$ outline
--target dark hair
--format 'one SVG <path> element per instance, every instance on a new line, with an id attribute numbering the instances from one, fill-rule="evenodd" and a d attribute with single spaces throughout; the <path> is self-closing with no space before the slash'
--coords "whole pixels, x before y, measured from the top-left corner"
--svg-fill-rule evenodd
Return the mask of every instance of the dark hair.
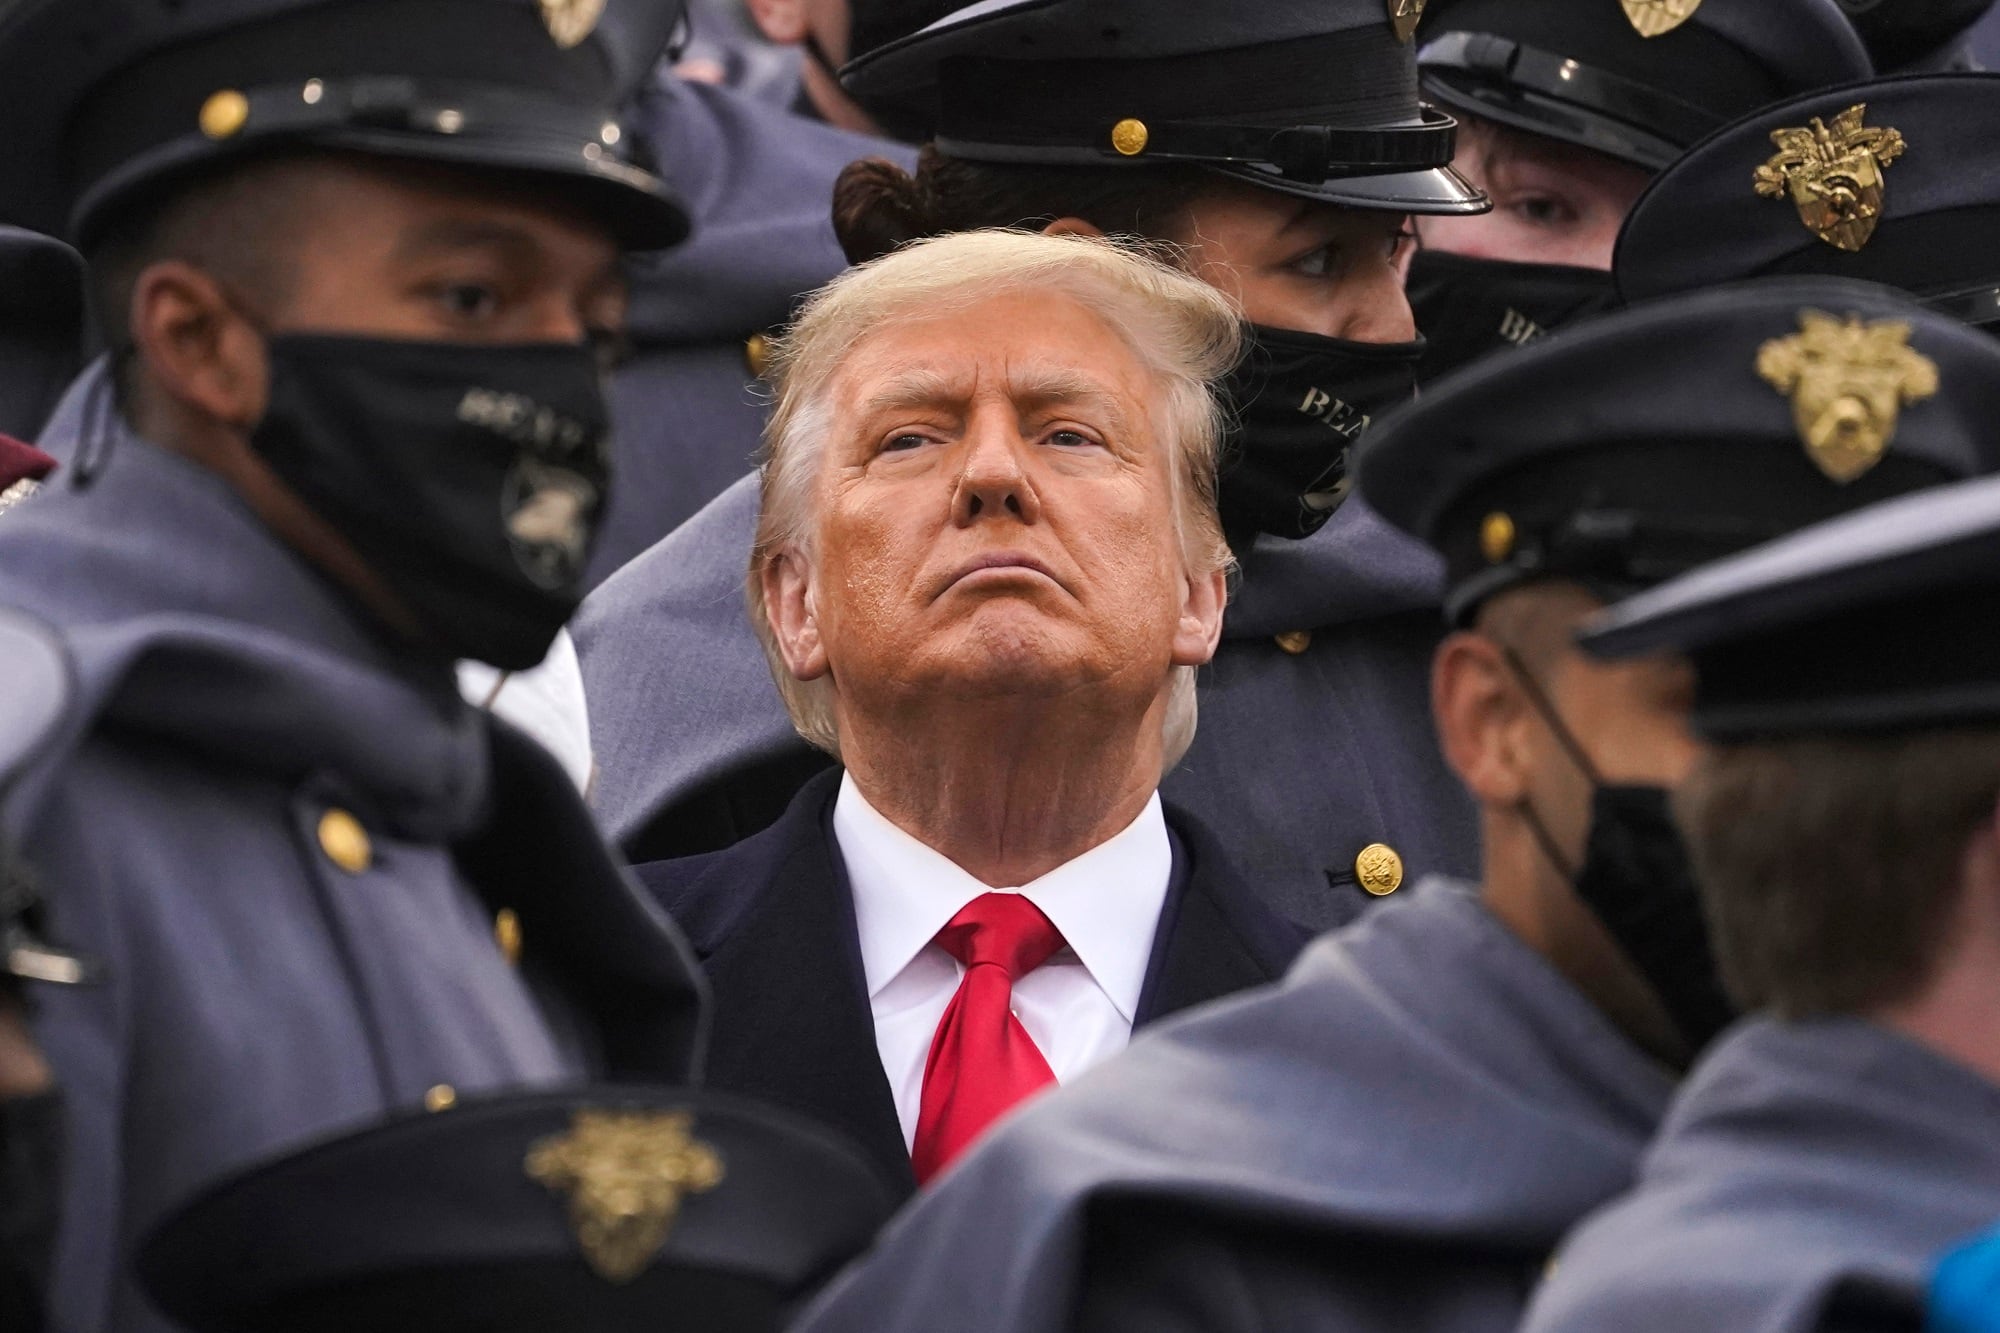
<path id="1" fill-rule="evenodd" d="M 1747 1008 L 1770 1008 L 1786 1017 L 1863 1013 L 1910 997 L 1929 979 L 1962 892 L 1962 859 L 1976 827 L 1993 817 L 2000 794 L 2000 729 L 1983 727 L 1882 736 L 1796 739 L 1725 746 L 1705 758 L 1676 794 L 1676 810 L 1696 864 L 1723 977 L 1735 998 Z"/>
<path id="2" fill-rule="evenodd" d="M 1195 166 L 1182 164 L 1135 167 L 1058 166 L 977 162 L 950 157 L 932 145 L 923 148 L 914 176 L 888 160 L 873 158 L 849 164 L 836 182 L 833 200 L 833 228 L 851 263 L 863 263 L 924 237 L 995 227 L 1039 230 L 1061 217 L 1076 217 L 1109 234 L 1176 242 L 1183 237 L 1191 204 L 1207 193 L 1222 188 L 1222 179 Z"/>

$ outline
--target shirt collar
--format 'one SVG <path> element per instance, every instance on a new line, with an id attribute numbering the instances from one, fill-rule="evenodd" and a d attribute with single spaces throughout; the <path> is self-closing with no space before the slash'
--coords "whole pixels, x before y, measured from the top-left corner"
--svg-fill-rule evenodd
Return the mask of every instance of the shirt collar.
<path id="1" fill-rule="evenodd" d="M 1136 1012 L 1172 872 L 1172 848 L 1157 792 L 1130 825 L 1106 841 L 1017 890 L 1045 913 L 1096 983 L 1129 1023 Z M 868 802 L 848 774 L 843 775 L 833 814 L 833 829 L 850 881 L 867 990 L 872 998 L 900 974 L 966 904 L 993 889 L 889 821 Z"/>

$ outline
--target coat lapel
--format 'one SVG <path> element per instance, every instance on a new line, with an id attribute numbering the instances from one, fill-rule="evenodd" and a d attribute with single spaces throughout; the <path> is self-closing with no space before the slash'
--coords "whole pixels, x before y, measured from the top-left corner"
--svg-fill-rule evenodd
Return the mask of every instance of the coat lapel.
<path id="1" fill-rule="evenodd" d="M 713 1007 L 707 1086 L 764 1100 L 800 1112 L 846 1134 L 873 1157 L 903 1193 L 915 1187 L 889 1083 L 881 1067 L 860 956 L 850 893 L 828 822 L 838 782 L 837 771 L 811 781 L 776 826 L 737 847 L 704 859 L 706 869 L 683 886 L 662 886 L 652 866 L 642 871 L 688 930 L 709 977 Z"/>
<path id="2" fill-rule="evenodd" d="M 1170 807 L 1167 815 L 1175 853 L 1173 875 L 1157 931 L 1135 1022 L 1142 1026 L 1182 1010 L 1279 979 L 1311 937 L 1311 932 L 1269 909 L 1228 860 L 1216 839 L 1186 813 Z"/>

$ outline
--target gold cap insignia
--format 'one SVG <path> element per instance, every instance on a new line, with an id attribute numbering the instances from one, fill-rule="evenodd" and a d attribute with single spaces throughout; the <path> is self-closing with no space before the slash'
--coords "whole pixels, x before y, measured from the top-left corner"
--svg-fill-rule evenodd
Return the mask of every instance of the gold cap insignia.
<path id="1" fill-rule="evenodd" d="M 606 9 L 607 0 L 536 0 L 543 21 L 558 47 L 567 50 L 580 44 L 595 30 Z"/>
<path id="2" fill-rule="evenodd" d="M 1809 309 L 1800 314 L 1801 333 L 1763 343 L 1757 357 L 1757 372 L 1768 384 L 1791 397 L 1796 425 L 1812 461 L 1831 479 L 1844 484 L 1859 477 L 1880 461 L 1896 432 L 1900 408 L 1934 396 L 1940 384 L 1937 364 L 1910 346 L 1911 324 L 1892 320 L 1865 322 L 1856 314 L 1842 318 Z"/>
<path id="3" fill-rule="evenodd" d="M 1835 117 L 1830 128 L 1816 116 L 1809 127 L 1779 129 L 1770 134 L 1779 151 L 1754 173 L 1757 194 L 1777 200 L 1789 195 L 1805 225 L 1823 241 L 1849 253 L 1861 250 L 1874 233 L 1884 204 L 1884 169 L 1904 154 L 1907 144 L 1895 128 L 1868 128 L 1862 124 L 1867 105 L 1858 103 Z"/>
<path id="4" fill-rule="evenodd" d="M 1704 0 L 1620 0 L 1627 18 L 1641 37 L 1651 39 L 1681 27 L 1700 7 Z"/>
<path id="5" fill-rule="evenodd" d="M 602 1278 L 614 1283 L 631 1282 L 650 1266 L 667 1240 L 684 1195 L 710 1191 L 724 1180 L 724 1162 L 713 1148 L 692 1137 L 693 1113 L 583 1111 L 576 1112 L 570 1131 L 543 1139 L 532 1146 L 524 1162 L 527 1176 L 551 1190 L 569 1195 L 569 1217 L 586 1261 Z"/>
<path id="6" fill-rule="evenodd" d="M 1406 44 L 1412 40 L 1424 13 L 1428 0 L 1388 0 L 1390 20 L 1397 39 Z"/>

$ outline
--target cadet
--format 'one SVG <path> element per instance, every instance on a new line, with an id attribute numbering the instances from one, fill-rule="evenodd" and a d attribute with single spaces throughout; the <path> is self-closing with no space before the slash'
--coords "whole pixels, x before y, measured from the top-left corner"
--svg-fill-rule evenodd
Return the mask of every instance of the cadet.
<path id="1" fill-rule="evenodd" d="M 1764 274 L 1821 273 L 1873 280 L 1902 288 L 1939 310 L 1980 326 L 2000 327 L 2000 258 L 1990 241 L 2000 217 L 2000 141 L 1967 129 L 2000 118 L 2000 73 L 1893 77 L 1824 91 L 1764 109 L 1719 131 L 1659 176 L 1632 212 L 1618 241 L 1614 270 L 1621 296 L 1633 302 Z"/>
<path id="2" fill-rule="evenodd" d="M 1438 652 L 1432 682 L 1445 750 L 1481 804 L 1485 868 L 1478 886 L 1434 877 L 1310 947 L 1280 986 L 1215 1004 L 1152 1036 L 1004 1124 L 890 1228 L 872 1258 L 840 1281 L 802 1327 L 811 1333 L 1288 1328 L 1511 1331 L 1550 1252 L 1570 1225 L 1626 1187 L 1672 1091 L 1674 1074 L 1730 1017 L 1709 964 L 1696 896 L 1665 802 L 1697 752 L 1685 725 L 1686 671 L 1669 658 L 1605 667 L 1581 658 L 1569 635 L 1602 604 L 1747 543 L 1877 499 L 2000 467 L 1988 420 L 2000 402 L 2000 345 L 1869 284 L 1792 279 L 1706 294 L 1608 318 L 1458 376 L 1385 424 L 1362 451 L 1362 494 L 1444 556 L 1455 633 Z M 1822 308 L 1908 338 L 1904 352 L 1947 368 L 1952 393 L 1909 396 L 1893 446 L 1860 467 L 1815 429 L 1802 437 L 1795 385 L 1758 373 L 1767 345 L 1796 343 Z"/>
<path id="3" fill-rule="evenodd" d="M 851 259 L 866 259 L 918 236 L 994 225 L 1140 234 L 1189 243 L 1188 267 L 1243 300 L 1254 349 L 1223 385 L 1237 421 L 1221 483 L 1223 521 L 1244 576 L 1214 665 L 1202 674 L 1202 729 L 1161 793 L 1211 828 L 1277 909 L 1313 925 L 1344 920 L 1403 882 L 1406 867 L 1469 869 L 1475 859 L 1471 810 L 1436 752 L 1420 670 L 1436 639 L 1436 564 L 1360 506 L 1344 507 L 1347 450 L 1373 413 L 1410 397 L 1417 352 L 1397 264 L 1410 211 L 1475 211 L 1485 204 L 1448 170 L 1453 125 L 1417 101 L 1414 8 L 1398 18 L 1379 0 L 1290 0 L 1243 9 L 1153 0 L 1016 1 L 971 7 L 850 67 L 850 88 L 887 123 L 936 129 L 915 179 L 884 164 L 857 164 L 842 182 L 837 218 Z M 577 625 L 602 769 L 599 810 L 638 861 L 722 847 L 772 822 L 823 760 L 798 740 L 764 671 L 740 598 L 757 512 L 754 482 L 734 489 L 594 595 Z M 701 691 L 663 706 L 663 690 L 692 681 Z M 1055 66 L 1020 53 L 1063 51 Z"/>
<path id="4" fill-rule="evenodd" d="M 694 212 L 694 236 L 683 246 L 634 258 L 628 333 L 632 354 L 614 379 L 615 459 L 621 483 L 589 570 L 592 585 L 605 579 L 750 471 L 766 411 L 760 389 L 765 331 L 788 320 L 796 303 L 846 266 L 826 211 L 838 174 L 852 161 L 873 156 L 910 164 L 912 149 L 763 103 L 733 90 L 686 82 L 662 64 L 625 117 L 658 156 L 662 175 Z M 939 0 L 856 0 L 853 43 L 856 54 L 913 30 L 951 6 Z"/>
<path id="5" fill-rule="evenodd" d="M 1813 1330 L 1833 1299 L 1852 1305 L 1857 1290 L 1917 1307 L 1938 1253 L 2000 1215 L 2000 720 L 2000 481 L 1987 479 L 1883 505 L 1699 572 L 1618 609 L 1586 637 L 1588 651 L 1617 660 L 1664 651 L 1690 654 L 1696 679 L 1692 720 L 1711 748 L 1676 800 L 1699 874 L 1724 981 L 1745 1007 L 1764 1012 L 1716 1045 L 1682 1090 L 1632 1192 L 1570 1239 L 1527 1324 L 1532 1330 Z M 1918 396 L 1995 395 L 1991 371 L 1929 357 L 1888 328 L 1828 323 L 1854 360 L 1781 349 L 1765 359 L 1822 410 L 1859 420 L 1897 384 Z"/>
<path id="6" fill-rule="evenodd" d="M 55 625 L 75 660 L 78 686 L 60 739 L 9 794 L 1 824 L 49 886 L 50 930 L 104 966 L 102 986 L 39 996 L 36 1034 L 68 1096 L 70 1158 L 50 1303 L 62 1329 L 155 1329 L 124 1262 L 143 1226 L 217 1171 L 385 1113 L 488 1089 L 609 1075 L 679 1080 L 697 1055 L 699 984 L 673 926 L 630 890 L 560 766 L 521 734 L 468 709 L 453 689 L 454 657 L 531 666 L 574 606 L 607 480 L 598 339 L 618 331 L 620 249 L 677 240 L 686 218 L 656 179 L 626 159 L 605 101 L 640 77 L 666 42 L 673 6 L 517 0 L 264 0 L 221 7 L 142 0 L 33 0 L 0 18 L 0 200 L 34 226 L 65 227 L 88 258 L 117 390 L 96 393 L 66 480 L 0 520 L 0 600 Z"/>
<path id="7" fill-rule="evenodd" d="M 1867 45 L 1878 68 L 1885 74 L 1967 72 L 1982 68 L 1973 47 L 1972 29 L 1994 7 L 1994 0 L 1838 0 Z"/>
<path id="8" fill-rule="evenodd" d="M 0 1328 L 32 1333 L 41 1327 L 42 1290 L 56 1231 L 56 1209 L 62 1153 L 61 1096 L 25 1022 L 23 982 L 76 985 L 89 975 L 81 960 L 52 948 L 40 938 L 41 897 L 32 869 L 16 858 L 9 837 L 0 829 Z M 70 664 L 59 643 L 37 623 L 0 612 L 0 678 L 7 682 L 5 708 L 0 710 L 0 799 L 21 769 L 50 741 L 63 719 L 70 688 Z"/>
<path id="9" fill-rule="evenodd" d="M 141 1247 L 137 1264 L 145 1289 L 163 1311 L 192 1333 L 311 1333 L 777 1333 L 795 1302 L 865 1244 L 890 1211 L 890 1192 L 857 1152 L 808 1122 L 731 1097 L 688 1089 L 590 1088 L 470 1099 L 444 1115 L 413 1111 L 212 1184 L 165 1221 Z"/>
<path id="10" fill-rule="evenodd" d="M 1821 87 L 1867 78 L 1874 67 L 1834 0 L 1431 0 L 1418 57 L 1426 95 L 1463 121 L 1455 165 L 1494 200 L 1493 213 L 1474 218 L 1431 218 L 1418 221 L 1423 247 L 1411 262 L 1409 290 L 1419 329 L 1429 341 L 1422 372 L 1426 381 L 1482 355 L 1523 344 L 1558 326 L 1614 305 L 1608 271 L 1618 227 L 1650 177 L 1711 131 L 1766 104 Z"/>

